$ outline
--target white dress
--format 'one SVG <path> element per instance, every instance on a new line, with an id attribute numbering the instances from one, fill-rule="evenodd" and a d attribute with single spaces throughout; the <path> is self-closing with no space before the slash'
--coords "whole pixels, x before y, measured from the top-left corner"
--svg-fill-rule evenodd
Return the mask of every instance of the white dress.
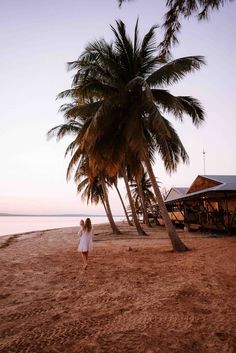
<path id="1" fill-rule="evenodd" d="M 82 252 L 86 252 L 92 250 L 93 244 L 93 236 L 94 232 L 93 231 L 93 227 L 90 232 L 82 228 L 81 228 L 78 233 L 78 234 L 80 238 L 80 242 L 78 247 L 78 251 Z"/>

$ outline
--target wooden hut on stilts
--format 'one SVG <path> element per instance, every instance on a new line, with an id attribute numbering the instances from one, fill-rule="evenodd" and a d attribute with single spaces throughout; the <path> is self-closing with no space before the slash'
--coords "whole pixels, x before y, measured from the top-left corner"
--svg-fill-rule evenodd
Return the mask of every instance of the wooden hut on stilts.
<path id="1" fill-rule="evenodd" d="M 236 175 L 199 175 L 188 189 L 188 190 L 181 194 L 174 195 L 173 189 L 178 190 L 178 188 L 172 188 L 166 197 L 165 201 L 168 211 L 173 223 L 181 225 L 186 227 L 190 230 L 199 229 L 204 230 L 208 230 L 212 229 L 217 230 L 229 230 L 236 229 Z"/>

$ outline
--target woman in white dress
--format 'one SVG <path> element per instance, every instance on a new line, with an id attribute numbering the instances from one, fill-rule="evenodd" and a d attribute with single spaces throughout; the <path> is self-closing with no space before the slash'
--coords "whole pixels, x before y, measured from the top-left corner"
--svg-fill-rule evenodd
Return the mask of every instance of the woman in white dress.
<path id="1" fill-rule="evenodd" d="M 81 253 L 84 266 L 83 265 L 84 269 L 86 269 L 88 265 L 88 255 L 90 250 L 92 250 L 93 242 L 93 230 L 90 218 L 87 218 L 83 224 L 81 220 L 80 224 L 81 228 L 80 229 L 78 233 L 78 234 L 80 237 L 80 242 L 78 247 L 78 251 L 82 252 Z"/>

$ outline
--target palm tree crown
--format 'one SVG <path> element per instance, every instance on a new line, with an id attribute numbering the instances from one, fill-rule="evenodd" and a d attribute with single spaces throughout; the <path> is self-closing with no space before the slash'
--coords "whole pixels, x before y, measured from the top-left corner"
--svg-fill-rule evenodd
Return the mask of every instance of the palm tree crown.
<path id="1" fill-rule="evenodd" d="M 68 170 L 70 171 L 76 166 L 76 174 L 80 174 L 79 170 L 82 166 L 85 158 L 87 174 L 91 180 L 99 176 L 104 183 L 106 177 L 114 177 L 122 171 L 127 187 L 128 168 L 134 171 L 133 167 L 136 163 L 144 163 L 154 186 L 155 194 L 165 217 L 165 223 L 169 223 L 169 232 L 180 246 L 180 242 L 170 222 L 153 173 L 150 161 L 154 162 L 155 152 L 160 154 L 167 170 L 171 171 L 175 170 L 180 160 L 184 162 L 188 161 L 188 156 L 176 132 L 171 124 L 161 113 L 170 111 L 178 119 L 182 121 L 185 114 L 189 115 L 194 125 L 199 126 L 204 119 L 204 112 L 199 101 L 189 96 L 173 96 L 165 87 L 177 82 L 193 71 L 198 70 L 204 62 L 204 58 L 200 56 L 191 56 L 178 59 L 168 62 L 158 55 L 155 39 L 155 32 L 156 26 L 151 27 L 141 41 L 139 37 L 137 20 L 133 40 L 127 35 L 125 24 L 121 21 L 116 21 L 116 28 L 111 26 L 115 40 L 111 43 L 101 40 L 88 44 L 84 51 L 76 61 L 70 62 L 68 66 L 70 70 L 76 70 L 72 84 L 72 88 L 61 93 L 59 97 L 72 97 L 72 103 L 62 106 L 61 110 L 69 121 L 77 120 L 81 125 L 78 134 L 68 149 L 73 155 Z"/>
<path id="2" fill-rule="evenodd" d="M 59 98 L 69 96 L 73 98 L 73 105 L 63 106 L 66 117 L 84 119 L 88 124 L 89 119 L 93 116 L 86 129 L 86 151 L 93 160 L 100 160 L 102 169 L 108 169 L 107 161 L 113 161 L 111 166 L 109 162 L 109 173 L 116 174 L 125 152 L 123 147 L 129 145 L 130 149 L 136 153 L 140 153 L 140 146 L 152 153 L 152 147 L 160 153 L 168 170 L 175 170 L 180 160 L 187 161 L 187 154 L 170 122 L 162 116 L 161 111 L 173 113 L 177 119 L 183 120 L 184 113 L 189 115 L 197 127 L 204 119 L 204 112 L 199 101 L 189 96 L 173 96 L 165 87 L 177 82 L 187 74 L 199 69 L 204 62 L 204 58 L 200 56 L 191 56 L 178 59 L 168 62 L 163 61 L 156 53 L 155 32 L 155 26 L 151 27 L 141 42 L 138 33 L 138 20 L 136 24 L 133 42 L 127 34 L 123 21 L 117 21 L 117 29 L 111 27 L 115 37 L 114 42 L 110 44 L 103 40 L 93 42 L 88 45 L 78 60 L 69 63 L 68 68 L 76 70 L 71 89 L 60 93 Z M 116 149 L 119 144 L 119 153 Z"/>

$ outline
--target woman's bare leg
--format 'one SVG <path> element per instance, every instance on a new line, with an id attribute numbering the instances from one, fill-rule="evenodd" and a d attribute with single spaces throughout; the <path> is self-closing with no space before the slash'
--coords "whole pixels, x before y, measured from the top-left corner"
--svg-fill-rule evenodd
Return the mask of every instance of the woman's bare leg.
<path id="1" fill-rule="evenodd" d="M 82 259 L 83 263 L 83 267 L 85 267 L 87 263 L 86 259 L 85 252 L 81 252 Z"/>
<path id="2" fill-rule="evenodd" d="M 88 256 L 88 252 L 82 252 L 81 255 L 82 253 L 82 258 L 84 266 L 84 269 L 86 269 L 88 264 L 87 263 Z"/>

